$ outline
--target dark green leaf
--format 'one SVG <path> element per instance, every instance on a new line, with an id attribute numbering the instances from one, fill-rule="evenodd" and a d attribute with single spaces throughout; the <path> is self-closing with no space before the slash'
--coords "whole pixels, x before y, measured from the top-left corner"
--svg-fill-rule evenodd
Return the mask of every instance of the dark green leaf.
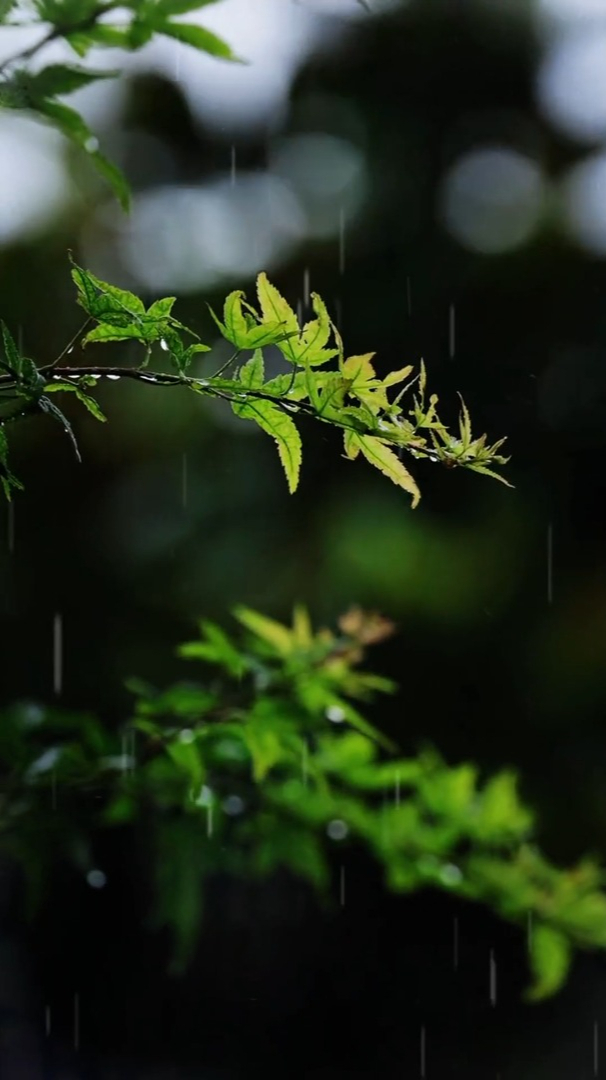
<path id="1" fill-rule="evenodd" d="M 37 103 L 42 99 L 70 93 L 99 79 L 118 77 L 120 71 L 92 71 L 62 64 L 55 64 L 44 68 L 38 73 L 29 77 L 29 85 L 31 94 Z"/>

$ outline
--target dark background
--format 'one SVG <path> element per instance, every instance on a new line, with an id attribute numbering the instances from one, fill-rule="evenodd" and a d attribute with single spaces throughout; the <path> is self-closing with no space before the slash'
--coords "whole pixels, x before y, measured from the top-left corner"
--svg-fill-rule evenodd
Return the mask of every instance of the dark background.
<path id="1" fill-rule="evenodd" d="M 452 763 L 473 758 L 486 772 L 514 765 L 525 796 L 538 811 L 542 846 L 556 862 L 606 854 L 606 556 L 604 524 L 606 421 L 606 267 L 602 255 L 586 250 L 564 226 L 558 194 L 571 166 L 596 149 L 557 130 L 536 105 L 536 79 L 544 46 L 527 5 L 418 2 L 355 22 L 342 44 L 309 61 L 296 78 L 283 124 L 278 130 L 216 133 L 193 121 L 178 85 L 150 72 L 129 79 L 128 103 L 104 134 L 137 191 L 159 183 L 154 160 L 128 157 L 133 133 L 151 132 L 171 156 L 176 180 L 200 184 L 225 167 L 235 140 L 239 170 L 261 167 L 284 134 L 325 131 L 352 141 L 365 158 L 368 188 L 362 208 L 348 228 L 345 271 L 340 273 L 337 239 L 304 242 L 286 262 L 262 268 L 292 302 L 302 295 L 305 270 L 339 322 L 349 354 L 376 350 L 379 372 L 424 359 L 446 423 L 456 421 L 460 390 L 478 434 L 508 438 L 510 490 L 486 477 L 415 463 L 423 500 L 413 514 L 407 496 L 360 464 L 343 461 L 337 432 L 305 424 L 301 491 L 289 497 L 270 441 L 231 424 L 201 400 L 149 387 L 105 385 L 99 395 L 110 419 L 106 429 L 76 416 L 84 463 L 78 466 L 61 431 L 41 417 L 13 431 L 13 466 L 27 487 L 6 519 L 2 554 L 2 698 L 54 701 L 52 638 L 55 613 L 62 613 L 65 657 L 61 705 L 92 710 L 112 724 L 123 720 L 130 703 L 122 681 L 134 673 L 162 685 L 184 673 L 173 651 L 200 616 L 227 623 L 236 601 L 286 620 L 296 599 L 306 602 L 316 623 L 331 621 L 353 601 L 380 610 L 399 624 L 399 636 L 376 649 L 371 667 L 400 681 L 401 693 L 371 715 L 410 753 L 430 742 Z M 565 990 L 541 1006 L 521 1004 L 527 977 L 524 934 L 480 909 L 431 892 L 409 898 L 387 896 L 376 868 L 358 851 L 335 852 L 334 908 L 323 912 L 303 886 L 285 877 L 266 886 L 218 880 L 208 897 L 204 932 L 189 975 L 181 981 L 166 976 L 168 941 L 143 929 L 150 891 L 138 838 L 127 832 L 96 840 L 108 884 L 100 891 L 61 867 L 34 927 L 20 928 L 18 892 L 7 918 L 7 955 L 22 940 L 31 965 L 28 1000 L 52 1077 L 102 1078 L 326 1078 L 422 1076 L 421 1038 L 427 1078 L 558 1080 L 596 1076 L 595 1043 L 606 1014 L 606 972 L 599 957 L 578 957 Z M 543 207 L 535 230 L 507 249 L 486 254 L 451 234 L 439 210 L 447 172 L 463 154 L 488 146 L 509 147 L 536 163 L 543 177 Z M 96 207 L 90 196 L 34 240 L 4 248 L 0 255 L 2 312 L 37 359 L 52 359 L 78 326 L 65 251 L 78 247 Z M 232 287 L 253 290 L 253 277 L 181 297 L 177 315 L 214 341 L 204 299 L 217 306 Z M 9 1007 L 20 1011 L 17 975 L 9 975 Z M 113 281 L 135 288 L 116 255 Z M 497 1002 L 489 1000 L 491 953 L 497 970 Z M 455 354 L 449 339 L 450 305 L 456 312 Z M 345 905 L 338 904 L 340 866 L 345 866 Z M 74 994 L 79 1012 L 78 1046 L 73 1048 Z M 187 501 L 182 500 L 182 459 L 187 453 Z M 35 1063 L 13 1077 L 38 1077 Z M 552 568 L 548 568 L 548 527 L 552 532 Z M 23 972 L 19 956 L 4 970 Z"/>

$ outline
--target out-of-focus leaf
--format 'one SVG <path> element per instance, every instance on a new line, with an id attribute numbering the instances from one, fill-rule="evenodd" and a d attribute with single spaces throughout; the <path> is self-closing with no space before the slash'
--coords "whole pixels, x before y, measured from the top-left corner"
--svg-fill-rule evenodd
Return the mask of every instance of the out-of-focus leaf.
<path id="1" fill-rule="evenodd" d="M 528 1001 L 539 1001 L 554 994 L 564 983 L 570 966 L 572 954 L 570 943 L 563 934 L 549 926 L 540 924 L 532 926 L 529 951 L 534 980 L 525 996 Z"/>

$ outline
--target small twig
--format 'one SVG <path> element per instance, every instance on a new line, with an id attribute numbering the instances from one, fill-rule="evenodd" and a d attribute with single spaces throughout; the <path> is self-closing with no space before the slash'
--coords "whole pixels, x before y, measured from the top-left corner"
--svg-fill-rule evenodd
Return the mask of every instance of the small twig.
<path id="1" fill-rule="evenodd" d="M 73 348 L 80 337 L 84 332 L 88 326 L 93 320 L 90 315 L 84 323 L 68 343 L 58 357 L 48 365 L 40 369 L 40 373 L 44 375 L 48 371 L 54 368 Z"/>

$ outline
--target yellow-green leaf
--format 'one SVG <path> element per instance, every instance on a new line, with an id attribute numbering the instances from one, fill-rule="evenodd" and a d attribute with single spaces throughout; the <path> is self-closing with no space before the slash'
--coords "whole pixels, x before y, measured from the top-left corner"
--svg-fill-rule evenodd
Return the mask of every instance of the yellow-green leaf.
<path id="1" fill-rule="evenodd" d="M 302 448 L 300 435 L 292 419 L 281 411 L 279 407 L 262 399 L 241 404 L 233 402 L 232 409 L 237 416 L 255 421 L 259 427 L 273 438 L 277 445 L 279 456 L 287 478 L 289 490 L 291 494 L 297 489 L 302 458 Z"/>
<path id="2" fill-rule="evenodd" d="M 421 401 L 423 401 L 426 385 L 426 371 L 425 366 L 423 360 L 421 360 L 420 365 L 420 369 L 419 390 Z"/>
<path id="3" fill-rule="evenodd" d="M 281 656 L 288 656 L 293 650 L 293 632 L 287 627 L 270 618 L 244 606 L 238 606 L 234 611 L 235 616 L 241 624 L 272 646 Z"/>
<path id="4" fill-rule="evenodd" d="M 302 604 L 297 604 L 294 609 L 293 618 L 293 640 L 299 648 L 307 649 L 313 644 L 313 634 L 310 617 L 306 608 Z"/>
<path id="5" fill-rule="evenodd" d="M 383 386 L 386 387 L 398 384 L 406 379 L 413 370 L 413 365 L 408 366 L 393 372 L 389 373 L 383 381 Z"/>
<path id="6" fill-rule="evenodd" d="M 362 435 L 351 433 L 352 440 L 357 441 L 359 448 L 368 461 L 397 485 L 401 487 L 412 495 L 412 509 L 416 508 L 421 498 L 420 492 L 414 479 L 393 451 L 378 438 L 374 436 Z"/>
<path id="7" fill-rule="evenodd" d="M 286 300 L 281 295 L 275 286 L 269 282 L 266 274 L 263 272 L 258 275 L 257 282 L 257 293 L 263 317 L 263 323 L 277 321 L 282 325 L 284 332 L 294 332 L 299 333 L 299 327 L 297 317 Z M 296 337 L 280 343 L 279 347 L 285 356 L 293 362 L 297 361 Z"/>
<path id="8" fill-rule="evenodd" d="M 317 293 L 312 293 L 312 305 L 318 319 L 310 321 L 304 326 L 299 339 L 292 339 L 291 343 L 296 354 L 297 362 L 303 364 L 313 366 L 325 363 L 339 353 L 339 349 L 328 349 L 324 348 L 330 338 L 331 324 L 325 304 Z"/>
<path id="9" fill-rule="evenodd" d="M 354 460 L 360 453 L 360 446 L 357 440 L 357 433 L 352 431 L 344 430 L 344 447 L 346 455 L 350 460 Z"/>
<path id="10" fill-rule="evenodd" d="M 376 377 L 375 371 L 370 361 L 376 353 L 372 352 L 371 353 L 350 357 L 343 363 L 342 370 L 344 376 L 351 381 L 353 386 L 360 383 L 364 383 Z"/>

